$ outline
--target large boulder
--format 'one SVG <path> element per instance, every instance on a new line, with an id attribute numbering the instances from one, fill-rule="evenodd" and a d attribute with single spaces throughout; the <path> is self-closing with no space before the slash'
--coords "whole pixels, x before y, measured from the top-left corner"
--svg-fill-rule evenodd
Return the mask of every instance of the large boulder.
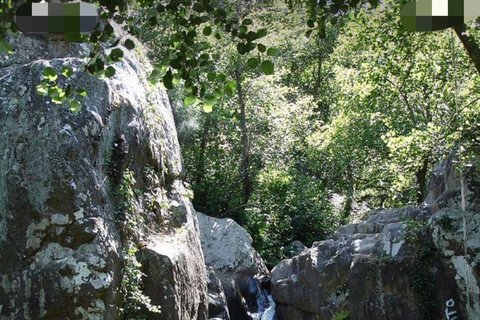
<path id="1" fill-rule="evenodd" d="M 231 219 L 222 219 L 210 217 L 201 213 L 197 212 L 200 229 L 202 248 L 204 253 L 206 265 L 211 268 L 215 275 L 221 282 L 228 306 L 229 315 L 232 320 L 248 320 L 252 318 L 249 314 L 255 313 L 260 306 L 258 306 L 258 300 L 262 293 L 262 283 L 269 280 L 263 276 L 268 276 L 269 272 L 263 260 L 252 246 L 252 239 L 248 232 Z M 212 291 L 211 296 L 216 295 Z"/>
<path id="2" fill-rule="evenodd" d="M 435 167 L 429 187 L 429 194 L 425 202 L 419 208 L 411 207 L 377 210 L 371 212 L 367 220 L 342 227 L 329 239 L 314 243 L 312 247 L 299 255 L 281 262 L 272 270 L 272 293 L 277 306 L 279 319 L 298 320 L 360 319 L 364 320 L 397 319 L 479 319 L 480 315 L 480 231 L 479 198 L 480 167 L 478 157 L 472 161 L 476 164 L 465 173 L 466 212 L 461 210 L 460 174 L 455 168 L 455 156 L 451 155 L 448 159 Z"/>
<path id="3" fill-rule="evenodd" d="M 123 61 L 115 65 L 116 73 L 112 79 L 100 80 L 82 71 L 89 48 L 84 44 L 67 43 L 57 38 L 21 35 L 9 40 L 16 50 L 14 55 L 0 56 L 0 319 L 123 319 L 122 308 L 127 306 L 134 309 L 141 297 L 135 296 L 137 288 L 124 283 L 136 283 L 143 272 L 143 292 L 162 312 L 149 315 L 151 319 L 205 319 L 207 312 L 207 282 L 196 217 L 182 181 L 182 162 L 171 110 L 166 93 L 159 88 L 148 86 L 146 79 L 149 65 L 145 58 L 127 50 Z M 57 105 L 37 93 L 36 88 L 42 80 L 42 70 L 51 66 L 60 74 L 61 66 L 71 66 L 76 72 L 70 80 L 61 75 L 57 81 L 59 86 L 65 88 L 67 82 L 86 89 L 87 96 L 81 100 L 83 109 L 75 115 L 64 105 Z M 125 294 L 132 299 L 124 301 Z"/>
<path id="4" fill-rule="evenodd" d="M 208 315 L 210 320 L 218 319 L 225 320 L 230 320 L 230 316 L 228 308 L 228 304 L 222 284 L 220 280 L 212 267 L 207 267 L 208 279 L 208 286 L 209 304 Z"/>

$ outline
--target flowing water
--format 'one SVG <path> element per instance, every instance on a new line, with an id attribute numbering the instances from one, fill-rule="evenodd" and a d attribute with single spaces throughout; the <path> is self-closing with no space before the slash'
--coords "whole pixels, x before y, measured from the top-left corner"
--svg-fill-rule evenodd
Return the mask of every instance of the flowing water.
<path id="1" fill-rule="evenodd" d="M 258 308 L 256 312 L 248 313 L 252 320 L 278 320 L 275 309 L 275 302 L 270 294 L 267 290 L 262 288 L 259 292 L 257 296 L 257 304 Z"/>

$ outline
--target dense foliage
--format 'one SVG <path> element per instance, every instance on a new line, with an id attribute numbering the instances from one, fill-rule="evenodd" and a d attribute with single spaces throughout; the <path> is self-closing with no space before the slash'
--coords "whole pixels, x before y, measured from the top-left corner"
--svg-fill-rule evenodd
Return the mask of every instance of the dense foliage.
<path id="1" fill-rule="evenodd" d="M 365 9 L 339 18 L 335 25 L 327 21 L 324 35 L 310 32 L 305 23 L 309 18 L 308 8 L 297 8 L 293 11 L 281 2 L 251 4 L 248 15 L 255 26 L 267 28 L 269 33 L 262 42 L 280 52 L 274 58 L 275 74 L 266 76 L 247 68 L 250 55 L 240 56 L 235 49 L 235 42 L 225 39 L 220 48 L 213 45 L 210 52 L 216 59 L 215 71 L 234 76 L 239 67 L 243 70 L 241 81 L 243 91 L 217 104 L 211 113 L 202 113 L 199 108 L 175 104 L 188 178 L 195 193 L 194 203 L 197 209 L 215 216 L 233 218 L 249 229 L 259 250 L 271 266 L 286 256 L 284 248 L 293 240 L 300 240 L 308 245 L 331 234 L 337 226 L 351 220 L 350 214 L 355 203 L 366 202 L 371 207 L 389 207 L 420 203 L 424 199 L 428 174 L 434 164 L 460 145 L 473 142 L 480 118 L 478 101 L 479 77 L 460 41 L 452 30 L 430 33 L 410 33 L 400 25 L 399 5 L 391 1 L 376 9 Z M 344 195 L 346 199 L 336 211 L 331 200 L 337 194 Z M 251 189 L 245 188 L 245 174 L 249 175 Z M 469 33 L 477 37 L 474 24 Z M 247 171 L 243 168 L 246 159 L 249 166 Z M 246 124 L 241 120 L 245 112 Z M 182 95 L 178 89 L 173 95 Z"/>
<path id="2" fill-rule="evenodd" d="M 194 191 L 194 204 L 197 209 L 213 216 L 233 218 L 247 228 L 253 236 L 254 244 L 271 266 L 288 255 L 284 249 L 294 239 L 309 245 L 330 235 L 339 225 L 351 221 L 354 204 L 363 202 L 372 207 L 386 207 L 420 203 L 424 199 L 428 173 L 433 165 L 453 149 L 477 142 L 480 119 L 479 87 L 480 83 L 475 53 L 478 48 L 478 23 L 438 32 L 416 33 L 405 31 L 400 22 L 400 10 L 405 1 L 385 1 L 379 7 L 374 0 L 303 1 L 175 0 L 103 0 L 91 2 L 102 7 L 102 21 L 93 35 L 68 35 L 71 40 L 90 42 L 93 51 L 85 64 L 85 70 L 98 77 L 112 77 L 115 73 L 115 63 L 123 58 L 123 49 L 134 49 L 135 45 L 128 35 L 136 35 L 147 47 L 154 66 L 149 78 L 151 84 L 161 83 L 169 92 L 174 107 L 186 168 L 186 178 Z M 56 81 L 60 76 L 70 78 L 72 69 L 61 70 L 45 69 L 43 82 L 36 91 L 49 96 L 58 105 L 68 102 L 73 111 L 80 112 L 82 97 L 89 93 L 73 86 L 59 87 Z M 0 51 L 13 51 L 5 37 L 17 32 L 12 20 L 15 1 L 1 1 Z M 118 37 L 108 20 L 122 25 L 127 35 Z M 339 196 L 347 199 L 337 206 L 331 199 Z"/>

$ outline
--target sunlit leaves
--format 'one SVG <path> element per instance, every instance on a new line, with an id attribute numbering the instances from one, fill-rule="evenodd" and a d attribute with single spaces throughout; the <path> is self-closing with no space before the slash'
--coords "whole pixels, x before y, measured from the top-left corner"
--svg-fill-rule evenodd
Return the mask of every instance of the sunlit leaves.
<path id="1" fill-rule="evenodd" d="M 190 106 L 197 102 L 197 100 L 196 96 L 191 95 L 189 96 L 188 96 L 184 98 L 184 102 L 185 106 Z"/>
<path id="2" fill-rule="evenodd" d="M 268 30 L 264 28 L 265 29 L 260 29 L 256 32 L 257 38 L 258 39 L 262 38 L 266 36 L 267 36 L 268 32 Z"/>
<path id="3" fill-rule="evenodd" d="M 259 62 L 257 58 L 250 58 L 247 62 L 247 66 L 251 68 L 256 68 L 259 64 Z"/>
<path id="4" fill-rule="evenodd" d="M 281 53 L 279 49 L 273 48 L 269 48 L 267 51 L 267 55 L 269 56 L 273 56 L 275 57 L 280 55 Z"/>
<path id="5" fill-rule="evenodd" d="M 42 75 L 47 81 L 52 82 L 56 80 L 57 80 L 58 76 L 57 72 L 51 67 L 47 67 L 42 71 Z"/>
<path id="6" fill-rule="evenodd" d="M 205 104 L 201 107 L 203 108 L 203 112 L 208 113 L 212 112 L 213 110 L 213 106 L 209 104 Z"/>
<path id="7" fill-rule="evenodd" d="M 47 91 L 47 95 L 51 98 L 51 101 L 55 104 L 62 104 L 65 99 L 65 92 L 58 86 L 50 86 Z"/>
<path id="8" fill-rule="evenodd" d="M 61 70 L 61 74 L 65 77 L 71 77 L 73 74 L 73 68 L 70 66 L 62 66 Z"/>
<path id="9" fill-rule="evenodd" d="M 72 101 L 70 101 L 69 106 L 70 111 L 74 113 L 77 113 L 81 111 L 82 106 L 81 102 L 74 100 Z"/>
<path id="10" fill-rule="evenodd" d="M 64 65 L 60 67 L 60 75 L 58 73 L 53 67 L 47 67 L 42 70 L 42 76 L 43 80 L 36 87 L 36 91 L 40 96 L 48 97 L 53 104 L 60 105 L 67 103 L 71 112 L 78 113 L 81 109 L 81 103 L 73 98 L 84 98 L 87 96 L 87 92 L 84 88 L 78 87 L 76 89 L 73 87 L 72 78 L 74 71 L 73 67 L 69 65 Z M 60 81 L 62 75 L 64 83 Z"/>
<path id="11" fill-rule="evenodd" d="M 86 97 L 87 95 L 87 91 L 83 88 L 79 88 L 75 91 L 78 96 L 82 97 Z"/>
<path id="12" fill-rule="evenodd" d="M 234 96 L 234 93 L 235 95 L 234 88 L 233 90 L 230 86 L 226 85 L 225 84 L 224 90 L 225 94 L 229 97 L 230 97 L 230 98 Z"/>
<path id="13" fill-rule="evenodd" d="M 262 72 L 266 75 L 272 75 L 274 72 L 274 65 L 271 61 L 267 60 L 263 61 L 262 62 L 260 65 Z"/>
<path id="14" fill-rule="evenodd" d="M 160 70 L 154 69 L 147 78 L 147 82 L 148 81 L 150 85 L 153 85 L 159 82 L 162 77 Z"/>
<path id="15" fill-rule="evenodd" d="M 48 83 L 46 81 L 42 81 L 36 88 L 37 93 L 43 96 L 47 95 L 48 91 Z"/>

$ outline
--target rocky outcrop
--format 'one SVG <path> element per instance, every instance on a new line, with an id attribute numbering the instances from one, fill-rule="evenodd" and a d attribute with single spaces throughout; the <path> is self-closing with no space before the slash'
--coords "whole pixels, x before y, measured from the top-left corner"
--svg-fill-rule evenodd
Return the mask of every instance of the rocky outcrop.
<path id="1" fill-rule="evenodd" d="M 141 273 L 145 273 L 143 292 L 151 298 L 151 304 L 161 307 L 161 313 L 150 314 L 149 319 L 205 319 L 207 314 L 207 279 L 195 215 L 182 182 L 182 163 L 170 106 L 165 91 L 147 85 L 148 61 L 126 50 L 123 61 L 115 65 L 117 72 L 113 78 L 100 80 L 85 73 L 81 67 L 88 49 L 85 44 L 69 44 L 55 38 L 20 36 L 10 41 L 16 50 L 15 55 L 0 57 L 0 319 L 121 319 L 126 302 L 135 313 L 135 300 L 124 301 L 124 294 L 131 298 L 136 296 L 125 283 L 134 282 Z M 35 88 L 41 81 L 43 68 L 52 67 L 59 73 L 63 65 L 74 68 L 73 85 L 86 88 L 87 96 L 81 100 L 83 107 L 80 113 L 74 114 L 63 105 L 57 105 L 37 93 Z M 57 81 L 60 87 L 65 85 L 65 78 L 61 75 Z"/>
<path id="2" fill-rule="evenodd" d="M 277 306 L 277 312 L 280 319 L 296 320 L 363 319 L 375 320 L 386 319 L 480 319 L 480 226 L 479 203 L 480 163 L 477 158 L 473 160 L 474 164 L 465 174 L 466 212 L 460 209 L 460 173 L 455 168 L 455 159 L 453 155 L 434 169 L 429 187 L 429 195 L 420 208 L 408 207 L 399 209 L 377 210 L 372 212 L 366 221 L 341 227 L 330 239 L 314 243 L 312 247 L 299 255 L 283 261 L 272 270 L 272 293 Z"/>
<path id="3" fill-rule="evenodd" d="M 201 213 L 197 212 L 200 229 L 201 241 L 206 264 L 210 269 L 211 281 L 218 277 L 227 301 L 230 320 L 253 319 L 249 314 L 257 312 L 259 298 L 262 292 L 262 280 L 267 281 L 263 276 L 270 275 L 264 262 L 252 246 L 252 238 L 243 228 L 231 219 L 220 219 L 207 216 Z M 223 293 L 214 286 L 215 290 L 210 290 L 210 306 L 212 310 L 223 309 L 215 306 L 221 299 Z M 223 318 L 216 313 L 210 312 L 210 318 L 229 319 L 228 317 Z"/>
<path id="4" fill-rule="evenodd" d="M 207 267 L 208 281 L 208 289 L 209 303 L 208 314 L 210 320 L 230 320 L 230 316 L 228 308 L 228 304 L 222 284 L 220 280 L 212 267 Z"/>

